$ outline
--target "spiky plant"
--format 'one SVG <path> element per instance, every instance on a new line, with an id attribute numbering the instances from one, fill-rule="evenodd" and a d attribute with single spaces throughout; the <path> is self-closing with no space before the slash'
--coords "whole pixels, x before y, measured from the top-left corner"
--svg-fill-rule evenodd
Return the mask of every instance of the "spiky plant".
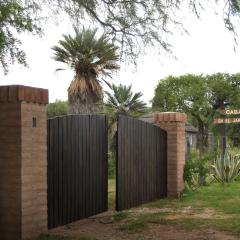
<path id="1" fill-rule="evenodd" d="M 117 119 L 120 114 L 125 115 L 135 115 L 140 113 L 144 113 L 146 110 L 146 104 L 142 101 L 139 99 L 144 95 L 140 92 L 138 92 L 134 94 L 132 91 L 132 87 L 131 85 L 127 86 L 121 84 L 117 86 L 113 84 L 111 88 L 112 88 L 112 93 L 107 91 L 105 92 L 107 96 L 106 107 L 110 110 L 111 114 L 110 123 L 110 129 L 111 135 L 114 135 L 116 128 L 116 123 Z"/>
<path id="2" fill-rule="evenodd" d="M 234 156 L 226 152 L 224 157 L 223 162 L 220 156 L 215 160 L 213 166 L 212 164 L 213 172 L 212 176 L 219 182 L 223 183 L 227 182 L 226 183 L 234 181 L 240 174 L 240 161 L 238 156 Z"/>
<path id="3" fill-rule="evenodd" d="M 106 104 L 107 107 L 114 111 L 115 114 L 120 114 L 127 115 L 137 113 L 141 113 L 145 112 L 146 108 L 146 104 L 142 101 L 139 99 L 144 95 L 140 92 L 138 92 L 134 94 L 132 91 L 132 87 L 131 85 L 127 86 L 121 84 L 117 86 L 113 84 L 112 87 L 113 93 L 111 93 L 107 91 L 105 92 L 108 98 Z"/>
<path id="4" fill-rule="evenodd" d="M 69 112 L 73 114 L 98 112 L 102 103 L 103 93 L 101 84 L 104 82 L 108 84 L 105 78 L 111 76 L 112 71 L 119 69 L 118 61 L 120 56 L 117 53 L 118 48 L 114 44 L 110 43 L 108 37 L 104 34 L 97 38 L 97 30 L 85 29 L 80 30 L 75 29 L 75 36 L 67 35 L 63 35 L 63 40 L 59 40 L 59 45 L 52 48 L 54 52 L 54 60 L 67 64 L 75 73 L 75 75 L 68 89 Z M 62 70 L 61 68 L 56 70 Z"/>

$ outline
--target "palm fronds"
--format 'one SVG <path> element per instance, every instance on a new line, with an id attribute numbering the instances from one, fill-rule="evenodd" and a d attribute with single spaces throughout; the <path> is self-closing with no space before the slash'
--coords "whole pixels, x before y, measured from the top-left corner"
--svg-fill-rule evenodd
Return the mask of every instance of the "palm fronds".
<path id="1" fill-rule="evenodd" d="M 107 92 L 108 91 L 105 92 L 108 98 L 106 104 L 106 106 L 114 112 L 118 114 L 142 113 L 145 112 L 146 108 L 146 104 L 142 101 L 139 99 L 144 95 L 140 92 L 136 92 L 138 93 L 133 94 L 132 90 L 132 86 L 125 86 L 121 84 L 117 86 L 113 84 L 112 87 L 113 93 Z"/>
<path id="2" fill-rule="evenodd" d="M 54 55 L 54 59 L 59 62 L 67 64 L 75 73 L 75 76 L 68 89 L 70 108 L 70 113 L 79 113 L 83 110 L 89 112 L 96 108 L 91 105 L 98 104 L 102 101 L 103 97 L 102 86 L 101 86 L 103 82 L 109 85 L 105 77 L 111 77 L 112 72 L 119 69 L 118 61 L 120 56 L 117 53 L 118 48 L 109 41 L 108 37 L 104 34 L 99 37 L 97 35 L 97 29 L 85 29 L 79 30 L 75 28 L 75 36 L 67 35 L 63 35 L 63 40 L 60 40 L 58 45 L 53 47 Z"/>
<path id="3" fill-rule="evenodd" d="M 117 63 L 119 59 L 119 55 L 117 53 L 118 48 L 114 44 L 110 43 L 108 37 L 104 34 L 98 38 L 96 37 L 97 31 L 96 29 L 92 30 L 83 28 L 81 31 L 75 28 L 75 36 L 73 37 L 70 35 L 63 35 L 63 40 L 59 40 L 59 45 L 52 48 L 54 52 L 54 59 L 59 62 L 65 63 L 71 67 L 77 74 L 91 75 L 92 74 L 97 75 L 101 74 L 105 75 L 109 75 L 111 71 L 119 69 L 119 65 Z"/>

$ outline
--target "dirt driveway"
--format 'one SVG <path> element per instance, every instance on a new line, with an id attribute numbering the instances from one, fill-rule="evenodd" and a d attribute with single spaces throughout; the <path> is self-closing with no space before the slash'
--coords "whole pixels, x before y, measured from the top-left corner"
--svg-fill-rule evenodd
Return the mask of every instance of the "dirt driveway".
<path id="1" fill-rule="evenodd" d="M 181 228 L 174 226 L 165 225 L 157 224 L 151 224 L 149 228 L 142 231 L 138 233 L 129 233 L 121 229 L 121 223 L 111 221 L 111 213 L 106 213 L 89 219 L 81 220 L 71 224 L 51 230 L 50 234 L 65 236 L 76 237 L 85 237 L 90 239 L 103 240 L 121 240 L 125 239 L 134 240 L 234 240 L 239 238 L 228 234 L 224 232 L 217 231 L 212 229 L 191 230 L 185 230 Z"/>

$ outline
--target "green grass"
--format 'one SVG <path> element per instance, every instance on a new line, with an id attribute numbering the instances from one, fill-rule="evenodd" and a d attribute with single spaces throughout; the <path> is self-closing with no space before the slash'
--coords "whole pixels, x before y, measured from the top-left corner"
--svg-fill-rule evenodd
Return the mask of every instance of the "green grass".
<path id="1" fill-rule="evenodd" d="M 114 214 L 113 217 L 113 218 L 115 222 L 119 222 L 125 219 L 129 216 L 129 213 L 127 212 L 118 212 Z"/>
<path id="2" fill-rule="evenodd" d="M 120 228 L 122 230 L 124 230 L 128 232 L 129 233 L 135 233 L 140 232 L 149 228 L 149 224 L 166 224 L 166 219 L 163 218 L 168 214 L 166 213 L 147 213 L 143 214 L 140 214 L 139 216 L 130 218 L 128 219 L 129 221 L 123 224 Z"/>
<path id="3" fill-rule="evenodd" d="M 115 161 L 112 153 L 109 153 L 108 168 L 108 178 L 110 179 L 114 179 L 116 175 L 116 161 Z"/>
<path id="4" fill-rule="evenodd" d="M 221 185 L 216 183 L 209 186 L 200 188 L 193 192 L 187 192 L 181 199 L 169 198 L 164 199 L 150 203 L 145 205 L 146 207 L 161 208 L 175 208 L 177 209 L 185 207 L 191 206 L 195 208 L 211 208 L 223 213 L 228 214 L 240 214 L 240 182 L 233 182 L 233 183 Z"/>
<path id="5" fill-rule="evenodd" d="M 155 213 L 148 213 L 136 215 L 135 217 L 129 216 L 125 222 L 121 227 L 121 229 L 131 233 L 141 232 L 147 230 L 151 224 L 157 224 L 172 225 L 189 230 L 203 228 L 213 228 L 217 230 L 230 232 L 236 235 L 240 236 L 240 182 L 232 182 L 234 183 L 222 185 L 216 183 L 209 186 L 200 188 L 193 192 L 187 192 L 181 199 L 171 198 L 162 199 L 154 202 L 143 205 L 142 207 L 151 209 L 152 208 L 161 209 L 165 208 L 167 212 Z M 194 210 L 194 215 L 189 215 L 185 219 L 184 215 L 178 214 L 182 209 L 190 207 Z M 209 217 L 197 217 L 207 209 L 212 209 L 214 214 Z M 167 208 L 175 210 L 171 212 L 168 212 Z M 171 216 L 177 216 L 176 218 L 171 218 Z"/>
<path id="6" fill-rule="evenodd" d="M 216 229 L 220 231 L 224 231 L 240 236 L 240 219 L 238 216 L 237 218 L 233 217 L 235 218 L 219 219 L 218 218 L 206 219 L 192 218 L 186 219 L 168 220 L 167 219 L 166 224 L 171 225 L 178 226 L 188 230 L 204 228 L 212 228 Z"/>
<path id="7" fill-rule="evenodd" d="M 147 229 L 148 228 L 148 224 L 146 222 L 142 221 L 134 221 L 136 222 L 131 222 L 127 224 L 122 225 L 120 228 L 120 229 L 128 232 L 129 233 L 137 233 Z"/>
<path id="8" fill-rule="evenodd" d="M 127 223 L 121 225 L 120 229 L 125 231 L 129 233 L 137 233 L 142 232 L 148 230 L 151 224 L 172 225 L 176 227 L 182 228 L 187 230 L 212 228 L 220 231 L 224 231 L 240 236 L 240 217 L 239 216 L 223 219 L 214 218 L 210 219 L 192 218 L 187 218 L 169 219 L 165 216 L 150 213 L 143 216 L 139 216 L 135 219 L 129 218 Z M 171 214 L 167 215 L 170 216 Z"/>
<path id="9" fill-rule="evenodd" d="M 138 211 L 140 209 L 120 212 L 113 215 L 114 222 L 118 225 L 119 229 L 128 233 L 140 233 L 144 234 L 150 228 L 152 224 L 171 225 L 189 230 L 195 229 L 208 228 L 224 231 L 240 236 L 240 180 L 232 183 L 223 185 L 215 183 L 209 186 L 200 188 L 195 191 L 186 192 L 181 199 L 171 198 L 162 199 L 151 203 L 145 204 L 139 208 L 144 207 L 144 210 Z M 115 209 L 115 179 L 109 179 L 109 209 Z M 96 240 L 96 239 L 87 237 L 77 238 L 71 238 L 45 235 L 36 240 Z M 190 206 L 194 213 L 193 215 L 189 214 L 189 215 L 181 213 L 182 210 L 188 208 Z M 206 209 L 211 209 L 213 214 L 206 217 L 204 214 L 206 213 Z M 157 210 L 161 208 L 161 212 Z"/>
<path id="10" fill-rule="evenodd" d="M 88 237 L 75 237 L 77 238 L 71 237 L 67 237 L 52 235 L 42 235 L 38 238 L 36 239 L 39 240 L 97 240 L 96 238 Z"/>
<path id="11" fill-rule="evenodd" d="M 116 180 L 114 179 L 109 179 L 108 182 L 108 206 L 110 210 L 115 210 L 115 204 L 116 188 Z"/>

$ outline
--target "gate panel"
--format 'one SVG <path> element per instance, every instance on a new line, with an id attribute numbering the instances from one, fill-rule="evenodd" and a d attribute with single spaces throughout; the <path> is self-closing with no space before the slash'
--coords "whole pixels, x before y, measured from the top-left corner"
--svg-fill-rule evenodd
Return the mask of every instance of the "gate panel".
<path id="1" fill-rule="evenodd" d="M 154 125 L 140 120 L 125 116 L 120 116 L 118 122 L 118 131 L 117 142 L 118 146 L 117 153 L 117 186 L 116 207 L 118 211 L 131 208 L 160 198 L 166 197 L 167 193 L 167 134 L 165 131 Z"/>
<path id="2" fill-rule="evenodd" d="M 108 175 L 107 158 L 107 127 L 106 116 L 102 115 L 69 115 L 48 120 L 48 227 L 51 228 L 62 225 L 100 213 L 107 210 Z"/>

